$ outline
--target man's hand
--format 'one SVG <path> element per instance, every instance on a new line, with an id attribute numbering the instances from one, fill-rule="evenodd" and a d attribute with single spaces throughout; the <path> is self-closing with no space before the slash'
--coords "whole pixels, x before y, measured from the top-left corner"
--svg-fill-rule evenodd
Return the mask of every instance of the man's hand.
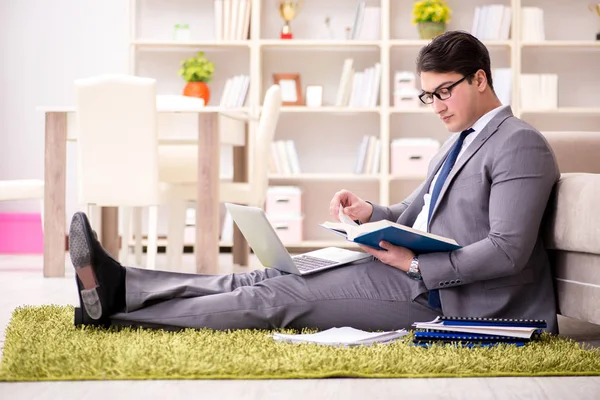
<path id="1" fill-rule="evenodd" d="M 330 203 L 329 212 L 332 217 L 337 221 L 339 221 L 338 215 L 340 206 L 343 207 L 343 213 L 354 220 L 358 220 L 362 223 L 368 222 L 373 212 L 373 206 L 347 190 L 341 190 L 335 194 Z"/>
<path id="2" fill-rule="evenodd" d="M 405 247 L 397 246 L 385 241 L 381 241 L 378 245 L 386 250 L 378 250 L 368 246 L 359 245 L 361 248 L 381 261 L 386 264 L 394 267 L 406 272 L 409 270 L 411 262 L 415 254 L 415 253 Z"/>

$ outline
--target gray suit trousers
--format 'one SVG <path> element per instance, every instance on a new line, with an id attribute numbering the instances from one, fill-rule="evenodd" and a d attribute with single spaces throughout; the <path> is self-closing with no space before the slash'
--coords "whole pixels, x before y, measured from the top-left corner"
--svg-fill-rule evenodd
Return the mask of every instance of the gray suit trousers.
<path id="1" fill-rule="evenodd" d="M 377 261 L 355 263 L 306 276 L 297 276 L 270 268 L 244 273 L 221 275 L 188 274 L 126 267 L 126 311 L 111 316 L 113 324 L 167 329 L 190 328 L 209 328 L 218 330 L 235 329 L 311 328 L 324 329 L 342 326 L 349 326 L 365 330 L 393 330 L 403 328 L 409 329 L 414 321 L 430 321 L 442 312 L 428 307 L 426 289 L 422 282 L 410 279 L 405 272 Z"/>

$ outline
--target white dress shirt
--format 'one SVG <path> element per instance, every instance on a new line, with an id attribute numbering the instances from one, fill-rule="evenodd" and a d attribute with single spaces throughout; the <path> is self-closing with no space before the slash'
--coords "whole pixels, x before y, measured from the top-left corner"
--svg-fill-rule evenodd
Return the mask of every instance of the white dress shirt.
<path id="1" fill-rule="evenodd" d="M 485 114 L 473 124 L 472 128 L 474 131 L 468 135 L 465 138 L 456 161 L 462 156 L 468 147 L 474 140 L 477 136 L 496 114 L 504 108 L 509 106 L 502 105 L 492 110 Z M 428 192 L 424 196 L 424 204 L 413 225 L 413 228 L 426 232 L 428 225 L 428 216 L 430 205 L 431 196 L 430 194 L 433 190 L 441 169 L 441 166 L 431 182 Z"/>

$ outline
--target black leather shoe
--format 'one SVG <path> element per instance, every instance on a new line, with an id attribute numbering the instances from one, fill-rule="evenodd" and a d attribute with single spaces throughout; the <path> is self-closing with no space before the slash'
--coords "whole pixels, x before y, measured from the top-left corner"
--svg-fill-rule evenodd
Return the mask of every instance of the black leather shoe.
<path id="1" fill-rule="evenodd" d="M 78 212 L 72 218 L 69 235 L 69 250 L 71 259 L 77 275 L 76 280 L 79 292 L 80 308 L 75 309 L 74 321 L 75 325 L 85 325 L 110 326 L 110 320 L 109 316 L 122 310 L 125 305 L 125 269 L 105 251 L 97 240 L 97 236 L 91 228 L 89 221 L 84 213 Z"/>

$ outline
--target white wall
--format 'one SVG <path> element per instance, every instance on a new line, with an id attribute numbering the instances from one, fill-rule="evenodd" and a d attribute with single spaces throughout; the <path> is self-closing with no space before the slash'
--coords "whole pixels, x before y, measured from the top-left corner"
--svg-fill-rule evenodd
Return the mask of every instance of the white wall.
<path id="1" fill-rule="evenodd" d="M 73 104 L 74 96 L 72 85 L 74 79 L 102 73 L 126 73 L 128 68 L 129 2 L 125 0 L 82 1 L 78 0 L 0 0 L 0 179 L 38 178 L 43 179 L 44 133 L 44 116 L 35 110 L 38 105 L 50 105 Z M 68 145 L 67 196 L 67 217 L 76 210 L 76 191 L 74 186 L 76 153 L 73 145 Z M 0 212 L 39 212 L 38 202 L 33 201 L 0 202 Z"/>

